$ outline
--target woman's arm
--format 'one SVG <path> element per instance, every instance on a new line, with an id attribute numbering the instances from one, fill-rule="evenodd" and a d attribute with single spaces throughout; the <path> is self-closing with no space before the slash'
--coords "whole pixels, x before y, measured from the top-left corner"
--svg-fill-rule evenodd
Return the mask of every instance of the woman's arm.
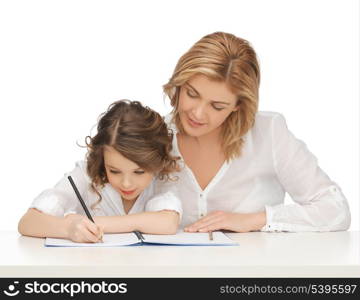
<path id="1" fill-rule="evenodd" d="M 101 238 L 103 233 L 101 227 L 93 223 L 85 217 L 77 214 L 70 214 L 65 217 L 59 217 L 50 215 L 33 208 L 30 208 L 19 221 L 18 228 L 19 233 L 23 235 L 35 237 L 49 237 L 70 239 L 75 242 L 98 242 Z"/>
<path id="2" fill-rule="evenodd" d="M 348 204 L 338 185 L 332 181 L 318 165 L 316 157 L 309 151 L 304 143 L 294 137 L 287 127 L 284 117 L 279 114 L 274 117 L 269 125 L 272 143 L 271 147 L 274 170 L 278 180 L 286 192 L 290 194 L 295 203 L 272 206 L 266 206 L 263 213 L 242 214 L 227 212 L 213 212 L 193 224 L 189 224 L 185 230 L 192 231 L 226 229 L 239 232 L 244 232 L 258 230 L 273 232 L 285 231 L 294 232 L 317 231 L 332 231 L 347 230 L 350 225 L 351 218 Z"/>
<path id="3" fill-rule="evenodd" d="M 294 201 L 292 204 L 281 204 L 274 206 L 266 206 L 267 224 L 263 231 L 333 231 L 346 230 L 349 228 L 351 219 L 349 208 L 347 201 L 338 185 L 330 179 L 318 165 L 317 158 L 309 151 L 304 143 L 296 138 L 288 129 L 286 123 L 285 118 L 279 114 L 272 121 L 272 141 L 273 163 L 276 174 L 281 184 Z"/>
<path id="4" fill-rule="evenodd" d="M 179 222 L 179 213 L 174 211 L 166 210 L 152 212 L 145 212 L 120 216 L 104 216 L 94 217 L 95 223 L 102 227 L 105 233 L 110 233 L 131 232 L 137 230 L 143 233 L 154 234 L 175 234 L 177 230 Z"/>

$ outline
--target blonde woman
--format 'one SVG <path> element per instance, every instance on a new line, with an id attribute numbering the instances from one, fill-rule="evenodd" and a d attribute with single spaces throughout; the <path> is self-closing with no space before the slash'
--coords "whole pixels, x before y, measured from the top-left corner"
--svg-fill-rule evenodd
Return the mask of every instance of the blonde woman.
<path id="1" fill-rule="evenodd" d="M 347 202 L 339 186 L 328 177 L 318 165 L 316 157 L 288 130 L 285 119 L 281 114 L 273 112 L 258 112 L 258 97 L 260 74 L 256 53 L 247 41 L 228 33 L 216 32 L 200 39 L 180 58 L 168 83 L 164 85 L 164 91 L 171 101 L 173 110 L 166 120 L 175 132 L 173 140 L 173 155 L 181 156 L 182 169 L 177 175 L 179 179 L 177 184 L 179 196 L 182 201 L 183 215 L 181 226 L 190 232 L 204 232 L 218 230 L 229 230 L 237 232 L 262 231 L 335 231 L 348 229 L 350 224 L 350 214 Z M 295 202 L 285 206 L 284 197 L 287 191 Z"/>

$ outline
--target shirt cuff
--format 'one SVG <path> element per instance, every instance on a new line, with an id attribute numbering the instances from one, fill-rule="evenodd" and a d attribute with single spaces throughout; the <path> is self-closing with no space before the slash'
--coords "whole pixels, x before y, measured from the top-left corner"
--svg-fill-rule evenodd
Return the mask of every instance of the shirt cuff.
<path id="1" fill-rule="evenodd" d="M 77 214 L 77 212 L 75 211 L 67 211 L 69 212 L 65 212 L 63 216 L 64 217 L 65 217 L 70 214 Z"/>
<path id="2" fill-rule="evenodd" d="M 299 232 L 322 231 L 309 226 L 297 224 L 293 224 L 277 222 L 274 222 L 273 218 L 274 216 L 274 207 L 269 206 L 265 206 L 266 214 L 266 222 L 265 226 L 262 227 L 260 231 L 263 232 Z"/>
<path id="3" fill-rule="evenodd" d="M 274 210 L 271 206 L 265 206 L 266 216 L 266 224 L 262 227 L 260 231 L 265 232 L 284 232 L 288 231 L 289 224 L 279 223 L 275 223 L 273 222 Z"/>
<path id="4" fill-rule="evenodd" d="M 181 220 L 182 216 L 182 209 L 180 200 L 171 192 L 166 192 L 166 193 L 158 195 L 147 202 L 145 208 L 146 211 L 155 211 L 168 210 L 172 210 L 178 212 Z"/>
<path id="5" fill-rule="evenodd" d="M 269 206 L 265 206 L 266 218 L 266 224 L 262 227 L 260 231 L 264 232 L 268 232 L 272 231 L 271 228 L 271 222 L 273 215 L 273 211 L 271 207 Z"/>

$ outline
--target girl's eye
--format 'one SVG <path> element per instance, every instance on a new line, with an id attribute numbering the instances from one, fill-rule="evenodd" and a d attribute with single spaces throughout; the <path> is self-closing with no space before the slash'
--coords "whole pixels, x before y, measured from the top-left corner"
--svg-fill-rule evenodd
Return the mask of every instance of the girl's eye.
<path id="1" fill-rule="evenodd" d="M 116 174 L 120 174 L 121 172 L 113 170 L 108 170 L 111 172 L 109 173 Z M 136 171 L 133 173 L 138 174 L 143 174 L 146 172 L 144 171 Z"/>

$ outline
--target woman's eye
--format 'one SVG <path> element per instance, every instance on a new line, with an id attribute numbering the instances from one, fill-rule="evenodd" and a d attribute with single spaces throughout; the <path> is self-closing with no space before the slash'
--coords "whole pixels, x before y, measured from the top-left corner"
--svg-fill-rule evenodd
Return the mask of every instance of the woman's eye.
<path id="1" fill-rule="evenodd" d="M 119 174 L 120 172 L 112 170 L 110 170 L 110 173 L 115 174 Z"/>
<path id="2" fill-rule="evenodd" d="M 197 96 L 197 94 L 196 94 L 190 90 L 187 90 L 187 95 L 192 98 L 198 97 Z"/>
<path id="3" fill-rule="evenodd" d="M 135 171 L 136 174 L 144 174 L 146 172 L 142 171 Z"/>
<path id="4" fill-rule="evenodd" d="M 223 107 L 219 107 L 213 106 L 214 109 L 220 111 L 224 109 Z"/>

